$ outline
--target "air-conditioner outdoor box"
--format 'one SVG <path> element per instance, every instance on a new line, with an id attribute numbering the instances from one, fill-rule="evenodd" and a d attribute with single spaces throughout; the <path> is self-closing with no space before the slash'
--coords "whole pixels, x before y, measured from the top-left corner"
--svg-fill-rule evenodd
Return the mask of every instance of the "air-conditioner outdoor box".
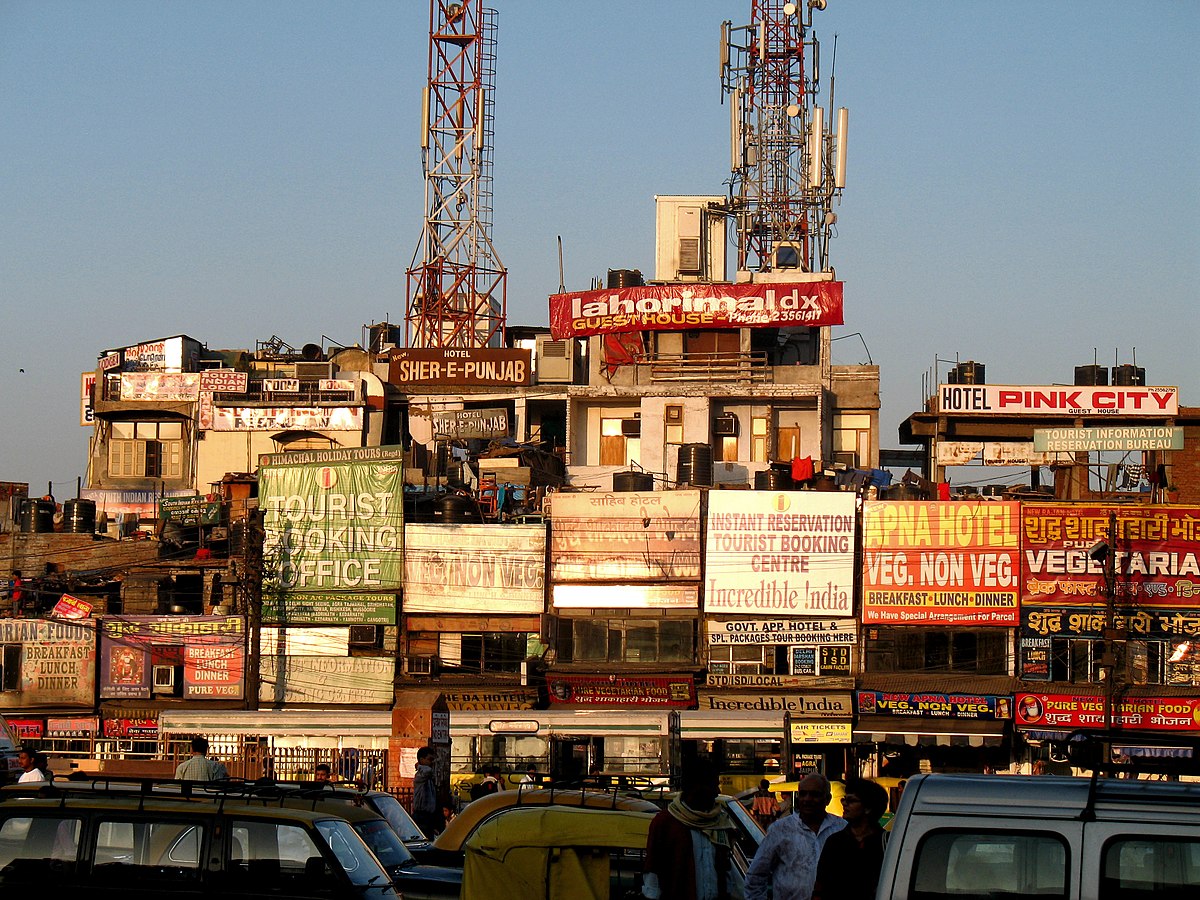
<path id="1" fill-rule="evenodd" d="M 295 362 L 295 377 L 299 379 L 310 380 L 331 379 L 333 376 L 333 364 L 330 362 Z"/>
<path id="2" fill-rule="evenodd" d="M 574 382 L 577 360 L 575 339 L 555 340 L 549 335 L 536 335 L 535 347 L 537 379 L 538 383 L 558 383 L 569 384 Z"/>
<path id="3" fill-rule="evenodd" d="M 405 674 L 412 675 L 432 675 L 434 668 L 434 658 L 431 656 L 405 656 L 404 661 L 403 670 Z"/>
<path id="4" fill-rule="evenodd" d="M 349 646 L 366 646 L 373 647 L 378 646 L 381 642 L 380 626 L 374 625 L 351 625 L 349 628 Z"/>
<path id="5" fill-rule="evenodd" d="M 713 432 L 715 436 L 737 436 L 739 433 L 739 423 L 736 415 L 732 414 L 724 414 L 716 417 L 714 423 Z"/>
<path id="6" fill-rule="evenodd" d="M 173 692 L 175 684 L 175 667 L 167 665 L 157 665 L 153 667 L 153 687 L 155 692 Z"/>
<path id="7" fill-rule="evenodd" d="M 621 423 L 621 432 L 624 437 L 640 437 L 641 433 L 641 422 L 640 418 L 634 418 L 630 419 L 623 419 Z"/>

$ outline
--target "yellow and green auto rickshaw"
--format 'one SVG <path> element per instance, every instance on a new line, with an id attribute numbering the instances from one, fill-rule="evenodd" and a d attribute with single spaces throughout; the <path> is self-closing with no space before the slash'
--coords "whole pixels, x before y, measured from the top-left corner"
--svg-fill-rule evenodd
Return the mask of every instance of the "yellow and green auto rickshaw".
<path id="1" fill-rule="evenodd" d="M 506 897 L 522 900 L 608 900 L 637 895 L 652 812 L 548 806 L 516 808 L 482 823 L 466 842 L 461 900 L 493 900 Z"/>

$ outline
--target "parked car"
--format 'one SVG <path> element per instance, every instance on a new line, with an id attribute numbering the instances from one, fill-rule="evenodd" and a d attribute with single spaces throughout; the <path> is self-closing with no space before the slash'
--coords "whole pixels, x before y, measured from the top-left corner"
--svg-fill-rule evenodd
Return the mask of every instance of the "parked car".
<path id="1" fill-rule="evenodd" d="M 406 847 L 415 855 L 420 856 L 428 850 L 430 842 L 398 800 L 392 794 L 375 790 L 360 790 L 351 786 L 332 782 L 279 782 L 278 785 L 299 785 L 310 789 L 315 787 L 320 790 L 323 799 L 352 806 L 364 805 L 385 819 Z"/>
<path id="2" fill-rule="evenodd" d="M 10 786 L 0 790 L 0 887 L 6 896 L 21 893 L 52 897 L 80 895 L 95 898 L 221 897 L 242 900 L 267 896 L 289 900 L 389 900 L 399 896 L 376 857 L 345 819 L 322 811 L 241 803 L 235 797 L 219 803 L 203 803 L 183 797 L 90 787 L 82 790 L 64 786 Z"/>
<path id="3" fill-rule="evenodd" d="M 927 900 L 1038 895 L 1072 900 L 1122 898 L 1169 900 L 1196 897 L 1200 876 L 1200 783 L 1099 777 L 1101 771 L 1117 768 L 1101 762 L 1092 778 L 1062 776 L 918 775 L 908 779 L 888 840 L 877 897 L 881 900 Z M 1131 744 L 1141 741 L 1126 732 L 1118 739 Z M 1080 747 L 1096 741 L 1084 737 Z M 1125 774 L 1139 774 L 1124 765 Z M 1161 735 L 1143 740 L 1163 741 Z"/>
<path id="4" fill-rule="evenodd" d="M 18 746 L 16 738 L 4 718 L 0 715 L 0 785 L 17 780 L 20 775 L 20 768 L 18 762 Z"/>

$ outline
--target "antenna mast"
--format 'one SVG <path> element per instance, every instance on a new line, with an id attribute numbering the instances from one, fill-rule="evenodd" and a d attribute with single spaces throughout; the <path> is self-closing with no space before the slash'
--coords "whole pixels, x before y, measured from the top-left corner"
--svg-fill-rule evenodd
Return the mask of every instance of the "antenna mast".
<path id="1" fill-rule="evenodd" d="M 731 104 L 731 170 L 729 210 L 737 233 L 738 271 L 769 271 L 788 268 L 814 273 L 829 270 L 828 245 L 836 219 L 831 207 L 844 188 L 847 111 L 844 107 L 836 113 L 836 134 L 830 90 L 828 117 L 820 102 L 819 43 L 810 33 L 813 10 L 824 10 L 827 0 L 751 0 L 751 24 L 734 28 L 728 21 L 721 26 L 721 85 Z M 806 57 L 812 60 L 806 72 Z"/>
<path id="2" fill-rule="evenodd" d="M 497 11 L 483 8 L 480 0 L 430 0 L 430 32 L 428 77 L 422 105 L 422 161 L 425 180 L 425 216 L 420 241 L 407 274 L 406 343 L 413 348 L 480 348 L 501 345 L 506 321 L 506 271 L 491 241 L 496 28 Z"/>

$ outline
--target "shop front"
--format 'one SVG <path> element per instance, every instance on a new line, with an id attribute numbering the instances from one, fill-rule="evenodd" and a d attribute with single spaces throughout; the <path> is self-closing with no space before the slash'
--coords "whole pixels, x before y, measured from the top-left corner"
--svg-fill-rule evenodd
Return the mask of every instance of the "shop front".
<path id="1" fill-rule="evenodd" d="M 1012 760 L 1011 735 L 1012 696 L 970 691 L 910 691 L 862 689 L 856 692 L 857 716 L 853 732 L 854 747 L 860 773 L 870 777 L 905 777 L 922 772 L 987 772 L 1008 769 Z"/>

